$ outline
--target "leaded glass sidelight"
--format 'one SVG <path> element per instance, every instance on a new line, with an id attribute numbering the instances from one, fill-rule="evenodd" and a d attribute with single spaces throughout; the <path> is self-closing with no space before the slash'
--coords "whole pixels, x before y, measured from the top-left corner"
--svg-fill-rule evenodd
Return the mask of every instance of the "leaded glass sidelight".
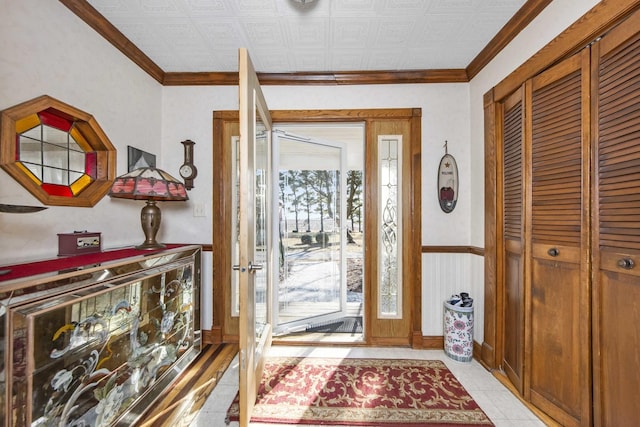
<path id="1" fill-rule="evenodd" d="M 379 266 L 378 307 L 378 318 L 402 318 L 402 290 L 401 281 L 402 275 L 401 208 L 401 186 L 402 166 L 401 159 L 402 135 L 382 136 L 378 136 L 378 164 L 379 186 L 378 217 L 379 238 L 378 253 Z"/>

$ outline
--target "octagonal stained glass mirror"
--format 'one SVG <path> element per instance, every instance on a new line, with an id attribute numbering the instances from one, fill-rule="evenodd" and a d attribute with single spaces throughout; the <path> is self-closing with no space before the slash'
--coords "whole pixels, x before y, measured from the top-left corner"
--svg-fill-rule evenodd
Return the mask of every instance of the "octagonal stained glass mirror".
<path id="1" fill-rule="evenodd" d="M 116 163 L 116 150 L 93 116 L 69 105 L 45 95 L 1 111 L 0 114 L 0 166 L 33 195 L 45 205 L 90 207 L 94 205 L 107 194 L 115 177 Z"/>

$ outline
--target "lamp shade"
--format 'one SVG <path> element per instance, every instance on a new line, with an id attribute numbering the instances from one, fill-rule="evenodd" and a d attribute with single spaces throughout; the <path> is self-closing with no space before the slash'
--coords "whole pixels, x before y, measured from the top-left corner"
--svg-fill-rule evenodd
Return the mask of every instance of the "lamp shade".
<path id="1" fill-rule="evenodd" d="M 159 229 L 161 221 L 161 209 L 156 205 L 156 201 L 184 201 L 188 200 L 187 192 L 184 184 L 162 170 L 150 167 L 140 168 L 121 176 L 117 177 L 112 185 L 109 195 L 112 197 L 146 201 L 146 205 L 142 208 L 140 218 L 145 237 L 145 241 L 140 245 L 136 246 L 137 249 L 155 249 L 164 248 L 165 245 L 156 241 L 156 235 Z"/>
<path id="2" fill-rule="evenodd" d="M 141 200 L 168 201 L 183 201 L 188 200 L 187 192 L 183 183 L 164 171 L 156 168 L 148 167 L 140 168 L 118 177 L 113 182 L 109 195 L 111 197 Z"/>

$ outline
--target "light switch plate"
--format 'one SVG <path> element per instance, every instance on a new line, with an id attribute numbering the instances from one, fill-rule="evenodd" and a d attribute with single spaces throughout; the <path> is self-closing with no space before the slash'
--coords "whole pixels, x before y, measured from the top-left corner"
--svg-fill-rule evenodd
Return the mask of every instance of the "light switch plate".
<path id="1" fill-rule="evenodd" d="M 204 203 L 195 203 L 194 207 L 193 216 L 196 217 L 205 217 L 206 215 L 206 204 Z"/>

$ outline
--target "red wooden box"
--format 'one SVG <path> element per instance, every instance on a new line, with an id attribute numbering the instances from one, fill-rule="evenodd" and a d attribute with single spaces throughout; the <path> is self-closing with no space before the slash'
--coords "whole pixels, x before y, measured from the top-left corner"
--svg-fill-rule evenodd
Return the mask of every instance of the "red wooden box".
<path id="1" fill-rule="evenodd" d="M 101 232 L 91 232 L 81 231 L 83 232 L 64 233 L 58 234 L 58 241 L 59 245 L 58 256 L 62 256 L 79 255 L 83 254 L 101 252 Z"/>

